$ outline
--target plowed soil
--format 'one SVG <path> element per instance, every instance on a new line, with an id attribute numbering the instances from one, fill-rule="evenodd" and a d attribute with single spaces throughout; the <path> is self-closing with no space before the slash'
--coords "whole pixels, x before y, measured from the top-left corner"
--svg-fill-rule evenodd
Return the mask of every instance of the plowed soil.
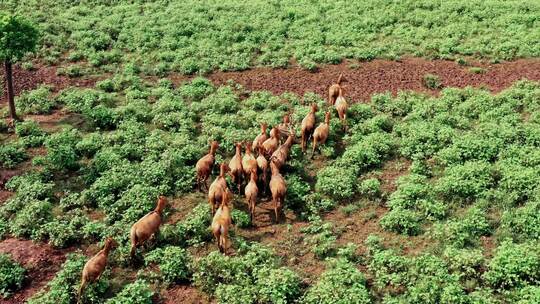
<path id="1" fill-rule="evenodd" d="M 301 95 L 310 91 L 326 96 L 328 86 L 336 81 L 339 74 L 343 73 L 348 81 L 344 83 L 346 96 L 357 102 L 367 101 L 372 94 L 389 91 L 395 94 L 400 90 L 413 90 L 435 94 L 441 90 L 427 89 L 422 82 L 424 75 L 431 74 L 439 76 L 443 87 L 464 87 L 468 86 L 485 87 L 493 92 L 498 92 L 508 87 L 514 82 L 523 78 L 540 81 L 540 59 L 523 59 L 515 61 L 495 64 L 471 61 L 466 67 L 453 61 L 443 60 L 430 60 L 419 58 L 406 58 L 399 61 L 375 60 L 368 62 L 346 62 L 336 65 L 323 65 L 314 73 L 298 67 L 293 67 L 286 69 L 276 69 L 261 67 L 239 72 L 215 72 L 205 76 L 217 84 L 224 84 L 230 79 L 250 90 L 266 90 L 276 94 L 287 92 L 293 92 Z M 56 67 L 37 65 L 34 71 L 23 70 L 19 65 L 14 65 L 14 84 L 15 94 L 19 94 L 23 90 L 33 89 L 40 84 L 51 84 L 56 92 L 68 86 L 90 87 L 104 77 L 86 76 L 79 78 L 72 78 L 56 75 Z M 168 77 L 177 85 L 195 77 L 178 74 L 173 74 Z M 483 73 L 474 73 L 470 71 L 471 67 L 483 68 Z M 3 89 L 1 99 L 5 101 L 5 94 Z"/>

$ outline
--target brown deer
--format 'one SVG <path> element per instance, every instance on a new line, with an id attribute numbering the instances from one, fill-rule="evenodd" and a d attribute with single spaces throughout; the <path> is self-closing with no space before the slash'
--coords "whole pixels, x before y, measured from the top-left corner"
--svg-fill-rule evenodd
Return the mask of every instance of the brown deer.
<path id="1" fill-rule="evenodd" d="M 321 123 L 315 130 L 313 136 L 313 141 L 312 154 L 311 158 L 313 158 L 316 149 L 317 143 L 321 144 L 325 143 L 329 135 L 330 112 L 326 112 L 325 115 L 325 119 L 324 123 Z"/>
<path id="2" fill-rule="evenodd" d="M 289 135 L 287 139 L 284 144 L 281 145 L 272 155 L 270 159 L 271 162 L 275 163 L 278 169 L 281 169 L 282 167 L 285 163 L 289 155 L 291 146 L 294 142 L 294 138 L 295 134 L 293 129 L 289 130 Z"/>
<path id="3" fill-rule="evenodd" d="M 229 163 L 230 173 L 232 180 L 232 182 L 237 184 L 238 188 L 238 193 L 241 194 L 242 177 L 244 173 L 242 165 L 242 159 L 241 150 L 242 144 L 240 143 L 236 143 L 235 146 L 236 148 L 236 152 L 232 159 L 231 159 Z"/>
<path id="4" fill-rule="evenodd" d="M 267 173 L 269 169 L 269 166 L 268 161 L 264 155 L 264 149 L 261 145 L 259 148 L 259 154 L 256 160 L 259 173 L 260 180 L 262 184 L 263 189 L 263 193 L 267 194 L 266 193 L 268 180 L 267 182 Z"/>
<path id="5" fill-rule="evenodd" d="M 242 160 L 242 167 L 244 171 L 244 178 L 247 182 L 249 180 L 250 176 L 252 170 L 256 170 L 257 168 L 257 162 L 255 156 L 253 155 L 250 142 L 246 142 L 245 153 Z"/>
<path id="6" fill-rule="evenodd" d="M 80 286 L 78 292 L 77 303 L 79 303 L 83 292 L 86 285 L 95 282 L 99 280 L 107 265 L 108 257 L 112 249 L 118 245 L 115 240 L 108 236 L 105 241 L 104 247 L 99 252 L 86 262 L 82 272 L 82 277 Z"/>
<path id="7" fill-rule="evenodd" d="M 273 154 L 278 147 L 280 142 L 280 135 L 279 130 L 275 126 L 270 132 L 270 138 L 269 138 L 263 143 L 263 147 L 265 151 L 265 156 L 268 158 Z"/>
<path id="8" fill-rule="evenodd" d="M 255 151 L 257 151 L 262 144 L 268 139 L 267 130 L 267 125 L 264 123 L 263 122 L 260 126 L 261 130 L 261 133 L 257 135 L 252 144 L 252 149 Z"/>
<path id="9" fill-rule="evenodd" d="M 306 152 L 307 143 L 312 135 L 315 128 L 316 119 L 315 115 L 318 109 L 316 103 L 313 103 L 311 107 L 311 111 L 306 115 L 302 121 L 301 126 L 301 142 L 302 152 Z"/>
<path id="10" fill-rule="evenodd" d="M 222 253 L 226 254 L 228 249 L 230 245 L 229 236 L 228 238 L 229 231 L 232 221 L 231 216 L 231 212 L 229 204 L 232 197 L 232 193 L 228 189 L 224 189 L 224 194 L 222 198 L 221 204 L 214 216 L 212 221 L 211 228 L 213 234 L 216 240 L 218 248 Z"/>
<path id="11" fill-rule="evenodd" d="M 211 208 L 211 215 L 214 215 L 219 204 L 222 200 L 225 190 L 228 190 L 227 184 L 225 176 L 229 170 L 229 166 L 225 163 L 220 164 L 220 174 L 213 182 L 210 186 L 208 193 L 208 198 L 209 204 Z"/>
<path id="12" fill-rule="evenodd" d="M 255 212 L 255 208 L 258 194 L 257 177 L 257 169 L 255 168 L 253 169 L 252 169 L 249 183 L 246 185 L 245 190 L 246 201 L 248 205 L 250 214 L 251 221 L 253 222 L 253 220 Z"/>
<path id="13" fill-rule="evenodd" d="M 287 190 L 286 183 L 283 177 L 280 173 L 278 168 L 275 164 L 271 162 L 270 165 L 272 174 L 270 182 L 270 190 L 272 194 L 272 200 L 275 214 L 276 222 L 279 222 L 279 214 L 284 201 Z"/>
<path id="14" fill-rule="evenodd" d="M 216 150 L 218 149 L 219 145 L 217 141 L 213 141 L 210 146 L 209 153 L 204 156 L 196 163 L 197 181 L 197 186 L 199 191 L 203 191 L 201 186 L 202 184 L 207 191 L 208 189 L 207 181 L 212 171 L 214 165 L 215 159 Z"/>
<path id="15" fill-rule="evenodd" d="M 348 108 L 348 104 L 343 95 L 343 88 L 340 88 L 338 97 L 335 103 L 335 107 L 338 113 L 339 118 L 342 123 L 344 129 L 345 131 L 347 127 L 346 116 Z"/>
<path id="16" fill-rule="evenodd" d="M 159 232 L 159 230 L 162 220 L 162 213 L 166 205 L 167 201 L 166 196 L 159 196 L 156 208 L 152 211 L 140 219 L 131 227 L 130 236 L 131 244 L 131 248 L 130 255 L 132 259 L 135 255 L 136 250 L 137 246 L 144 244 L 149 238 Z"/>
<path id="17" fill-rule="evenodd" d="M 288 136 L 289 135 L 288 132 L 290 130 L 291 126 L 290 118 L 290 114 L 288 113 L 283 116 L 283 122 L 277 126 L 280 136 L 280 138 L 284 138 Z"/>
<path id="18" fill-rule="evenodd" d="M 338 78 L 337 83 L 333 84 L 329 87 L 328 94 L 328 101 L 330 105 L 334 106 L 335 103 L 337 98 L 339 95 L 339 91 L 341 88 L 341 84 L 344 80 L 345 82 L 347 80 L 344 78 L 342 73 L 341 72 Z"/>

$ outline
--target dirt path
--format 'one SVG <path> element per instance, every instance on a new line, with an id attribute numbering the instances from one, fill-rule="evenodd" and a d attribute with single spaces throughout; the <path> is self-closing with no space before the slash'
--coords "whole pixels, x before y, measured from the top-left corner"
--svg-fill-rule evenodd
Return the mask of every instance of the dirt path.
<path id="1" fill-rule="evenodd" d="M 13 295 L 7 299 L 0 298 L 0 304 L 23 303 L 44 286 L 53 278 L 60 267 L 65 260 L 67 251 L 65 250 L 55 250 L 47 244 L 37 243 L 27 240 L 22 240 L 10 238 L 0 242 L 0 253 L 7 253 L 15 260 L 23 265 L 27 270 L 26 280 L 23 289 Z"/>
<path id="2" fill-rule="evenodd" d="M 439 76 L 443 86 L 450 87 L 464 87 L 469 85 L 477 87 L 484 86 L 494 92 L 498 92 L 520 79 L 524 78 L 540 81 L 540 59 L 524 59 L 496 64 L 472 62 L 467 66 L 463 66 L 453 61 L 441 60 L 430 60 L 419 58 L 406 58 L 399 61 L 375 60 L 368 62 L 346 62 L 336 65 L 323 65 L 315 72 L 311 72 L 298 67 L 293 67 L 286 69 L 275 69 L 263 67 L 239 72 L 215 72 L 206 76 L 217 84 L 224 84 L 230 79 L 241 84 L 250 90 L 268 90 L 275 94 L 280 94 L 288 91 L 302 95 L 306 92 L 312 91 L 325 96 L 327 92 L 327 87 L 337 79 L 339 73 L 343 72 L 349 81 L 346 85 L 345 93 L 354 101 L 366 101 L 374 93 L 389 91 L 395 94 L 398 90 L 411 90 L 427 92 L 434 94 L 440 90 L 427 90 L 422 83 L 423 76 L 427 74 L 434 74 Z M 48 84 L 53 85 L 55 91 L 71 86 L 92 87 L 101 78 L 84 76 L 80 78 L 72 78 L 56 75 L 56 68 L 42 65 L 35 65 L 37 70 L 31 71 L 24 70 L 17 64 L 14 68 L 14 81 L 15 93 L 34 88 L 41 84 Z M 194 77 L 177 74 L 172 74 L 168 77 L 177 85 Z M 474 66 L 483 69 L 481 73 L 474 73 L 469 70 Z M 0 100 L 5 103 L 4 89 Z M 155 76 L 147 78 L 155 81 Z"/>

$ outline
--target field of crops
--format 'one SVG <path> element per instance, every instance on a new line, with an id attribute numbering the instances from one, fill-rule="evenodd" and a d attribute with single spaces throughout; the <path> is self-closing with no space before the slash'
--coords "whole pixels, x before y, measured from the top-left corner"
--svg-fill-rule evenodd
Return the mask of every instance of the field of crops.
<path id="1" fill-rule="evenodd" d="M 536 1 L 269 1 L 79 1 L 6 1 L 0 2 L 0 9 L 18 13 L 37 24 L 42 38 L 37 49 L 15 66 L 15 87 L 32 88 L 16 92 L 15 106 L 23 121 L 11 123 L 5 103 L 0 103 L 0 303 L 75 304 L 84 264 L 103 247 L 108 236 L 116 240 L 103 275 L 82 291 L 81 303 L 312 303 L 462 303 L 467 304 L 540 303 L 540 73 L 534 71 L 496 94 L 483 87 L 447 88 L 449 81 L 431 73 L 417 77 L 423 93 L 405 89 L 393 95 L 386 86 L 365 100 L 346 95 L 359 85 L 352 76 L 343 86 L 348 105 L 346 129 L 324 94 L 302 81 L 302 88 L 282 86 L 280 94 L 231 81 L 215 82 L 216 73 L 247 70 L 255 74 L 261 66 L 279 69 L 306 69 L 330 85 L 337 80 L 323 70 L 327 64 L 338 64 L 346 78 L 372 59 L 400 60 L 401 56 L 452 60 L 469 75 L 501 77 L 505 61 L 523 58 L 523 69 L 537 66 L 540 55 L 540 3 Z M 260 123 L 277 126 L 288 113 L 297 138 L 281 171 L 287 187 L 281 219 L 276 222 L 271 196 L 260 193 L 252 220 L 246 202 L 228 175 L 227 184 L 233 193 L 231 245 L 226 255 L 220 252 L 210 228 L 213 221 L 206 191 L 196 190 L 196 162 L 207 153 L 212 140 L 219 143 L 209 184 L 219 176 L 219 164 L 232 159 L 236 142 L 251 142 L 260 132 Z M 132 225 L 155 208 L 160 194 L 168 198 L 159 232 L 130 259 L 130 230 Z M 301 122 L 316 103 L 316 126 L 323 122 L 327 111 L 331 113 L 328 140 L 311 155 L 311 141 L 305 154 L 299 143 Z M 271 77 L 278 87 L 286 70 L 277 70 Z M 402 70 L 404 79 L 412 71 Z"/>

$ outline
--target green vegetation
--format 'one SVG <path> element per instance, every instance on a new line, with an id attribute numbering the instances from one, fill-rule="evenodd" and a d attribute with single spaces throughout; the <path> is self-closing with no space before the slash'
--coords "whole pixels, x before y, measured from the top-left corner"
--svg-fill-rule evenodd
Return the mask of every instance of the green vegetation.
<path id="1" fill-rule="evenodd" d="M 73 5 L 69 2 L 47 1 L 21 1 L 7 0 L 0 5 L 0 9 L 19 13 L 35 20 L 43 31 L 43 42 L 39 55 L 45 62 L 67 64 L 60 72 L 73 77 L 89 72 L 88 69 L 99 68 L 104 71 L 114 71 L 117 63 L 127 65 L 136 63 L 144 74 L 161 76 L 171 71 L 188 74 L 218 70 L 243 70 L 255 65 L 285 67 L 293 60 L 310 71 L 322 63 L 337 63 L 344 59 L 370 60 L 376 58 L 396 59 L 403 55 L 449 59 L 470 56 L 506 60 L 523 57 L 538 57 L 540 50 L 537 45 L 539 5 L 537 1 L 460 1 L 449 3 L 432 0 L 389 2 L 380 0 L 356 2 L 344 1 L 282 1 L 278 2 L 232 0 L 223 2 L 173 1 L 130 2 L 120 1 L 91 1 Z"/>
<path id="2" fill-rule="evenodd" d="M 16 291 L 22 287 L 25 278 L 25 274 L 26 270 L 20 265 L 11 259 L 11 257 L 5 254 L 0 254 L 0 296 L 5 297 L 3 298 L 9 297 L 10 293 Z"/>

